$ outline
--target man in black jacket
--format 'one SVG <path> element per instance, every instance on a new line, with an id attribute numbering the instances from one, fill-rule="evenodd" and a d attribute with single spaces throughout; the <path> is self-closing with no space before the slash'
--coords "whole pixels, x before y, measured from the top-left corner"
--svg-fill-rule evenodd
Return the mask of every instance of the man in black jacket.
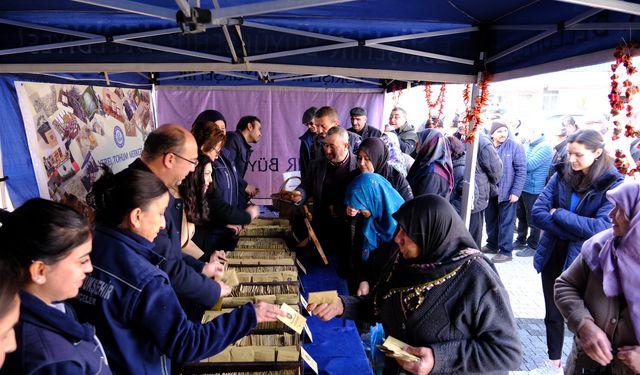
<path id="1" fill-rule="evenodd" d="M 351 218 L 346 216 L 346 207 L 344 203 L 345 192 L 353 176 L 351 172 L 358 168 L 355 155 L 349 151 L 348 133 L 345 129 L 337 126 L 330 129 L 323 140 L 324 156 L 311 162 L 308 172 L 297 190 L 301 192 L 300 196 L 294 199 L 294 203 L 303 203 L 312 197 L 314 201 L 313 210 L 313 225 L 324 249 L 337 255 L 338 259 L 338 276 L 345 278 L 350 274 L 351 265 L 349 261 L 351 240 L 350 232 L 351 228 Z"/>
<path id="2" fill-rule="evenodd" d="M 367 113 L 365 109 L 361 107 L 355 107 L 350 110 L 350 119 L 352 127 L 347 130 L 356 134 L 360 136 L 363 140 L 370 137 L 375 137 L 379 138 L 382 134 L 380 130 L 368 125 L 367 120 Z"/>
<path id="3" fill-rule="evenodd" d="M 262 124 L 260 119 L 255 116 L 243 116 L 236 125 L 236 131 L 227 133 L 227 139 L 224 148 L 229 154 L 234 163 L 238 174 L 240 186 L 240 204 L 244 203 L 258 194 L 259 190 L 255 185 L 249 184 L 245 181 L 245 176 L 249 163 L 250 157 L 252 153 L 251 143 L 257 143 L 261 138 L 261 132 Z"/>
<path id="4" fill-rule="evenodd" d="M 474 195 L 474 199 L 470 217 L 469 231 L 474 239 L 479 249 L 483 246 L 481 242 L 483 232 L 484 212 L 487 207 L 492 190 L 497 191 L 497 184 L 500 180 L 502 176 L 503 170 L 502 162 L 496 150 L 488 136 L 483 132 L 478 132 L 477 157 L 477 161 L 475 174 Z"/>

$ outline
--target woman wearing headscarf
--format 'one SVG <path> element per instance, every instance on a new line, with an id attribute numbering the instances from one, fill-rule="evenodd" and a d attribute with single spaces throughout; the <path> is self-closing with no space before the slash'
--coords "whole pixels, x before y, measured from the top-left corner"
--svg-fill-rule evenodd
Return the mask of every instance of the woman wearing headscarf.
<path id="1" fill-rule="evenodd" d="M 640 185 L 636 182 L 627 182 L 606 193 L 607 199 L 615 205 L 609 215 L 613 222 L 613 227 L 597 234 L 584 243 L 580 254 L 573 263 L 555 282 L 555 301 L 569 328 L 574 334 L 574 343 L 565 368 L 565 374 L 600 373 L 596 370 L 606 371 L 611 374 L 634 374 L 640 372 L 640 348 L 639 344 L 640 330 Z"/>
<path id="2" fill-rule="evenodd" d="M 448 199 L 453 189 L 454 181 L 452 163 L 445 137 L 441 133 L 434 129 L 426 129 L 419 134 L 419 144 L 416 159 L 407 176 L 407 179 L 412 189 L 414 196 L 432 193 L 436 194 Z"/>
<path id="3" fill-rule="evenodd" d="M 365 272 L 366 264 L 369 259 L 370 253 L 377 249 L 381 244 L 392 240 L 396 229 L 397 222 L 392 216 L 404 202 L 403 198 L 384 177 L 376 173 L 365 172 L 356 177 L 347 188 L 345 199 L 348 216 L 355 216 L 361 214 L 363 218 L 356 226 L 356 234 L 352 254 L 352 260 L 355 265 L 355 274 L 358 285 L 357 295 L 363 295 L 368 294 L 370 281 L 375 280 L 372 275 Z M 368 140 L 373 138 L 366 138 L 363 144 Z"/>
<path id="4" fill-rule="evenodd" d="M 379 174 L 389 181 L 392 186 L 402 197 L 406 201 L 413 198 L 411 188 L 403 174 L 394 168 L 388 163 L 389 159 L 389 152 L 383 141 L 379 138 L 366 138 L 358 148 L 357 157 L 358 168 L 361 173 L 369 172 Z"/>
<path id="5" fill-rule="evenodd" d="M 542 286 L 545 303 L 545 324 L 549 363 L 558 373 L 562 366 L 561 359 L 565 327 L 563 318 L 554 301 L 554 283 L 561 273 L 569 267 L 579 254 L 584 241 L 604 230 L 611 227 L 611 220 L 608 215 L 613 206 L 606 198 L 605 193 L 623 182 L 624 178 L 616 169 L 612 159 L 605 150 L 603 137 L 598 131 L 585 129 L 573 134 L 567 138 L 568 157 L 566 166 L 553 175 L 532 207 L 532 224 L 543 231 L 534 258 L 534 266 L 541 275 Z"/>
<path id="6" fill-rule="evenodd" d="M 522 358 L 521 344 L 507 293 L 490 261 L 477 250 L 475 243 L 458 214 L 444 198 L 431 194 L 405 202 L 393 216 L 399 222 L 394 240 L 397 245 L 383 275 L 368 296 L 342 296 L 330 304 L 310 304 L 307 308 L 324 321 L 339 316 L 371 322 L 380 320 L 387 334 L 408 344 L 406 351 L 420 358 L 417 362 L 387 359 L 384 374 L 398 374 L 403 369 L 414 374 L 491 373 L 505 373 L 509 370 L 518 368 Z"/>
<path id="7" fill-rule="evenodd" d="M 389 154 L 388 164 L 398 171 L 404 176 L 406 176 L 414 161 L 414 159 L 409 155 L 402 152 L 397 134 L 391 131 L 388 131 L 383 133 L 380 139 L 384 142 L 387 147 Z"/>

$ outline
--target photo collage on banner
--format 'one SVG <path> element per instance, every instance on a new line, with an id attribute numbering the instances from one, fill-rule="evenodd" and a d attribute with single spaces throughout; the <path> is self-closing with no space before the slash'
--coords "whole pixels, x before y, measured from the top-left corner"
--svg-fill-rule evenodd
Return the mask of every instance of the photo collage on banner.
<path id="1" fill-rule="evenodd" d="M 153 116 L 151 112 L 151 92 L 147 90 L 109 87 L 25 82 L 15 83 L 37 183 L 41 197 L 57 200 L 84 200 L 93 183 L 100 176 L 100 165 L 107 165 L 115 172 L 124 169 L 141 154 L 144 140 L 153 129 Z"/>

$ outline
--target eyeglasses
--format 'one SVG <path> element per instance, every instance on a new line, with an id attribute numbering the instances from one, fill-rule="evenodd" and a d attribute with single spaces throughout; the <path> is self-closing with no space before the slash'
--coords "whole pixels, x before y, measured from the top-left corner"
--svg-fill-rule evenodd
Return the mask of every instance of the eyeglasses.
<path id="1" fill-rule="evenodd" d="M 198 161 L 197 159 L 193 160 L 186 158 L 174 152 L 169 152 L 167 153 L 165 153 L 165 155 L 169 153 L 173 154 L 175 156 L 193 165 L 193 166 L 197 166 L 198 165 Z"/>

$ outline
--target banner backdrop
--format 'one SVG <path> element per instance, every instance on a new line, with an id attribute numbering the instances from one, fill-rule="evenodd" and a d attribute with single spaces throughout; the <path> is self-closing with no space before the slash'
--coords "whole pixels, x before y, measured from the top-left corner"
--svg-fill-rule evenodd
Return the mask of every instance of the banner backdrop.
<path id="1" fill-rule="evenodd" d="M 153 117 L 151 111 L 150 91 L 146 90 L 77 85 L 23 82 L 16 82 L 15 84 L 40 196 L 56 200 L 68 198 L 70 194 L 83 201 L 92 184 L 96 179 L 101 164 L 106 164 L 115 172 L 122 170 L 141 153 L 144 140 L 153 127 Z"/>
<path id="2" fill-rule="evenodd" d="M 260 192 L 254 201 L 259 204 L 266 204 L 270 194 L 278 190 L 283 181 L 282 173 L 298 170 L 299 138 L 306 130 L 301 121 L 303 112 L 311 106 L 319 107 L 327 105 L 333 106 L 338 111 L 341 125 L 346 128 L 351 127 L 349 113 L 350 109 L 356 106 L 364 107 L 368 113 L 368 123 L 378 128 L 383 128 L 382 117 L 384 94 L 380 92 L 331 92 L 323 90 L 285 89 L 272 88 L 263 90 L 206 90 L 194 88 L 177 89 L 160 87 L 157 93 L 157 106 L 158 124 L 177 123 L 189 128 L 199 113 L 207 109 L 216 109 L 224 115 L 227 121 L 227 131 L 234 131 L 238 120 L 244 115 L 255 115 L 262 120 L 262 139 L 256 144 L 252 144 L 253 152 L 245 179 L 259 188 Z"/>

